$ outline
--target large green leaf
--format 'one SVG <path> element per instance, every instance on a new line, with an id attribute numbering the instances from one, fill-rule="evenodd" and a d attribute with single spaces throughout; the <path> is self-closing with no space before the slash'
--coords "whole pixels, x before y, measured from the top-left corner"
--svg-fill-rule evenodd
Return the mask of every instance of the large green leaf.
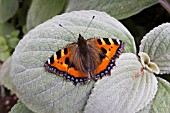
<path id="1" fill-rule="evenodd" d="M 85 113 L 133 113 L 137 112 L 145 107 L 154 97 L 156 93 L 157 89 L 157 82 L 156 78 L 153 73 L 147 72 L 149 71 L 144 70 L 144 74 L 143 75 L 141 71 L 142 66 L 135 54 L 129 53 L 127 53 L 120 56 L 116 63 L 116 66 L 113 70 L 110 77 L 103 78 L 103 79 L 98 81 L 95 85 L 91 95 L 87 103 L 87 105 L 85 109 Z M 137 73 L 141 75 L 136 78 L 133 78 Z"/>
<path id="2" fill-rule="evenodd" d="M 28 12 L 27 19 L 27 30 L 29 30 L 33 28 L 39 24 L 51 18 L 56 15 L 61 13 L 64 9 L 65 3 L 66 5 L 66 0 L 54 0 L 56 1 L 52 0 L 33 0 L 30 8 Z"/>
<path id="3" fill-rule="evenodd" d="M 9 113 L 35 113 L 33 112 L 26 107 L 21 101 L 18 101 L 17 104 L 14 105 Z"/>
<path id="4" fill-rule="evenodd" d="M 77 41 L 77 37 L 80 32 L 86 39 L 96 37 L 109 37 L 121 39 L 125 42 L 125 48 L 124 52 L 131 52 L 135 53 L 135 48 L 134 39 L 125 27 L 119 22 L 105 13 L 96 11 L 74 11 L 76 12 L 66 13 L 55 17 L 38 26 L 29 32 L 24 37 L 19 43 L 16 48 L 13 54 L 11 66 L 11 75 L 12 79 L 13 87 L 21 101 L 30 109 L 35 112 L 71 112 L 69 113 L 75 112 L 82 111 L 86 103 L 92 88 L 93 88 L 94 81 L 90 81 L 90 83 L 83 85 L 79 84 L 75 87 L 72 82 L 67 82 L 61 77 L 51 73 L 47 72 L 44 68 L 44 62 L 54 53 L 68 44 Z M 87 27 L 93 16 L 96 16 L 86 32 L 84 32 Z M 63 28 L 58 25 L 61 24 L 67 29 L 71 31 L 73 35 L 69 32 Z"/>
<path id="5" fill-rule="evenodd" d="M 78 10 L 93 10 L 104 11 L 108 13 L 114 17 L 118 19 L 123 19 L 131 16 L 135 14 L 136 14 L 144 9 L 149 7 L 157 3 L 158 3 L 159 0 L 128 0 L 69 0 L 69 3 L 67 8 L 66 11 L 67 12 Z"/>
<path id="6" fill-rule="evenodd" d="M 18 8 L 19 4 L 18 5 L 18 0 L 0 0 L 0 23 L 4 23 L 5 22 L 15 14 Z"/>
<path id="7" fill-rule="evenodd" d="M 141 52 L 144 52 L 148 54 L 150 58 L 151 61 L 157 64 L 160 70 L 161 75 L 163 73 L 170 73 L 170 23 L 166 23 L 164 24 L 163 24 L 157 27 L 152 30 L 147 34 L 143 38 L 141 42 L 140 49 Z"/>

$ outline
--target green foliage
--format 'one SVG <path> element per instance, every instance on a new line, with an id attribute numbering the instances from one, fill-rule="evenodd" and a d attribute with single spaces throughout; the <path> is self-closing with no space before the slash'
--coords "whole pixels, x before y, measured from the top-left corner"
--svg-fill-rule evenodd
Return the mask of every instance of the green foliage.
<path id="1" fill-rule="evenodd" d="M 70 0 L 69 4 L 66 10 L 66 12 L 68 12 L 78 10 L 95 10 L 102 11 L 106 12 L 112 16 L 118 19 L 123 19 L 129 17 L 138 13 L 142 10 L 151 6 L 159 2 L 157 1 L 159 0 L 138 0 L 140 1 L 132 0 L 100 0 L 95 1 L 89 0 L 83 0 L 85 1 L 79 0 Z"/>
<path id="2" fill-rule="evenodd" d="M 19 41 L 18 37 L 19 31 L 15 30 L 14 26 L 12 24 L 6 23 L 2 23 L 4 24 L 0 24 L 0 61 L 4 61 L 10 56 L 11 52 L 15 47 Z"/>
<path id="3" fill-rule="evenodd" d="M 1 61 L 5 61 L 10 55 L 10 52 L 7 50 L 9 49 L 6 41 L 4 38 L 5 37 L 0 36 L 0 59 Z"/>
<path id="4" fill-rule="evenodd" d="M 14 31 L 15 29 L 13 25 L 8 23 L 4 23 L 0 24 L 0 35 L 4 37 Z"/>
<path id="5" fill-rule="evenodd" d="M 19 6 L 18 1 L 19 0 L 0 0 L 0 23 L 4 23 L 5 22 L 13 16 L 14 16 L 14 15 L 16 12 L 18 8 L 18 4 Z"/>
<path id="6" fill-rule="evenodd" d="M 9 35 L 1 36 L 0 37 L 0 61 L 4 61 L 9 57 L 11 52 L 12 52 L 12 50 L 16 48 L 14 47 L 18 44 L 19 40 L 18 35 L 19 35 L 19 31 L 15 31 L 11 32 Z"/>
<path id="7" fill-rule="evenodd" d="M 29 10 L 28 12 L 27 19 L 27 29 L 29 30 L 33 28 L 43 22 L 51 18 L 56 15 L 61 14 L 62 11 L 64 11 L 64 7 L 66 4 L 66 0 L 54 0 L 56 1 L 52 0 L 33 0 Z"/>

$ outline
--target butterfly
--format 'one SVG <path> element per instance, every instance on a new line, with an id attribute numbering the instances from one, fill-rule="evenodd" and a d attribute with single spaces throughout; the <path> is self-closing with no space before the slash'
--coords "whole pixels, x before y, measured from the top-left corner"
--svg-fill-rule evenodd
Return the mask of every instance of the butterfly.
<path id="1" fill-rule="evenodd" d="M 92 38 L 85 40 L 83 36 L 79 33 L 78 41 L 74 43 L 69 44 L 65 47 L 61 49 L 54 54 L 46 61 L 44 65 L 46 69 L 47 70 L 56 74 L 62 76 L 68 80 L 73 82 L 76 86 L 77 83 L 87 83 L 92 78 L 96 80 L 110 74 L 111 69 L 115 66 L 115 62 L 124 49 L 124 42 L 120 40 L 111 38 L 99 38 L 101 37 L 96 38 Z"/>

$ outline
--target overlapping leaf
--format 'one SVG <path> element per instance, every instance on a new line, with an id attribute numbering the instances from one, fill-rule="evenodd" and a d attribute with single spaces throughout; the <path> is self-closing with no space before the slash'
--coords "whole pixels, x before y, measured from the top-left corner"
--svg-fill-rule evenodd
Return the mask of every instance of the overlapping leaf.
<path id="1" fill-rule="evenodd" d="M 170 111 L 170 100 L 169 102 L 170 98 L 170 83 L 169 83 L 165 80 L 161 78 L 157 78 L 158 82 L 158 89 L 156 94 L 155 97 L 151 103 L 139 112 L 137 113 L 169 113 Z"/>
<path id="2" fill-rule="evenodd" d="M 83 85 L 77 84 L 79 85 L 75 86 L 70 82 L 66 82 L 63 78 L 50 73 L 45 70 L 43 65 L 46 60 L 54 53 L 59 49 L 63 47 L 72 42 L 76 42 L 78 34 L 81 33 L 85 38 L 102 37 L 109 37 L 121 39 L 125 42 L 125 52 L 131 52 L 135 53 L 135 48 L 134 39 L 125 27 L 119 22 L 105 13 L 94 11 L 82 11 L 76 12 L 66 13 L 60 16 L 57 16 L 50 20 L 38 26 L 32 30 L 20 41 L 13 54 L 12 61 L 11 76 L 13 84 L 13 89 L 16 91 L 17 95 L 26 106 L 30 109 L 35 112 L 48 112 L 52 113 L 61 112 L 78 112 L 83 110 L 88 98 L 92 88 L 93 88 L 94 81 L 90 81 L 90 83 Z M 88 28 L 87 32 L 83 33 L 87 27 L 93 16 L 95 16 L 95 18 Z M 59 27 L 59 24 L 61 24 L 67 29 L 73 33 L 73 35 L 69 32 L 63 28 Z"/>
<path id="3" fill-rule="evenodd" d="M 132 113 L 137 112 L 145 107 L 153 99 L 155 94 L 156 94 L 157 88 L 157 82 L 156 78 L 153 73 L 144 70 L 144 74 L 141 70 L 142 66 L 138 60 L 138 59 L 135 54 L 127 53 L 129 54 L 125 54 L 121 55 L 119 59 L 117 60 L 116 65 L 117 65 L 113 70 L 110 77 L 104 78 L 96 83 L 93 90 L 91 95 L 87 103 L 87 105 L 85 109 L 85 113 L 91 113 L 89 112 L 96 113 Z M 133 77 L 136 76 L 136 74 L 141 75 L 136 78 Z"/>
<path id="4" fill-rule="evenodd" d="M 17 104 L 14 105 L 9 113 L 35 113 L 33 112 L 26 107 L 21 101 L 18 101 Z"/>
<path id="5" fill-rule="evenodd" d="M 165 80 L 160 78 L 156 78 L 158 79 L 158 90 L 154 100 L 152 106 L 150 110 L 151 113 L 161 113 L 159 112 L 164 113 L 169 113 L 170 111 L 170 100 L 169 102 L 170 98 L 170 83 L 169 83 Z"/>

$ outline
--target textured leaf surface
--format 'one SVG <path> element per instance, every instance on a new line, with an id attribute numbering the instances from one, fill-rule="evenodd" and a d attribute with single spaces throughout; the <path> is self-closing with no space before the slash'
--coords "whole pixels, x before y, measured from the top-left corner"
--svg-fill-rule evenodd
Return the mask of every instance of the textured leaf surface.
<path id="1" fill-rule="evenodd" d="M 66 13 L 60 16 L 57 16 L 50 20 L 38 26 L 32 30 L 20 41 L 15 50 L 13 54 L 11 76 L 13 78 L 14 90 L 16 90 L 17 94 L 23 103 L 30 109 L 35 112 L 48 112 L 52 113 L 61 112 L 68 112 L 70 113 L 75 112 L 82 111 L 85 105 L 90 93 L 94 83 L 94 81 L 90 81 L 90 83 L 83 85 L 77 84 L 79 85 L 75 86 L 70 82 L 66 82 L 63 78 L 50 73 L 45 70 L 43 65 L 46 60 L 54 53 L 59 49 L 63 47 L 72 42 L 76 42 L 78 34 L 80 33 L 86 38 L 97 37 L 101 36 L 102 37 L 110 37 L 122 39 L 126 44 L 125 48 L 125 52 L 135 52 L 135 46 L 133 38 L 124 26 L 115 19 L 111 17 L 105 13 L 94 11 L 78 11 L 80 12 L 74 11 L 76 12 Z M 83 33 L 87 27 L 88 24 L 91 20 L 92 16 L 96 16 L 86 33 Z M 61 24 L 73 33 L 74 37 L 67 31 L 63 28 L 59 27 L 59 24 Z"/>
<path id="2" fill-rule="evenodd" d="M 6 22 L 7 20 L 13 16 L 14 16 L 14 15 L 16 12 L 18 8 L 18 0 L 0 0 L 0 23 Z"/>
<path id="3" fill-rule="evenodd" d="M 103 11 L 108 13 L 114 17 L 118 19 L 123 19 L 131 16 L 135 14 L 136 14 L 144 9 L 149 7 L 159 2 L 157 1 L 159 0 L 138 0 L 140 1 L 134 0 L 102 0 L 82 0 L 69 0 L 69 2 L 68 6 L 66 10 L 68 12 L 78 10 L 94 10 Z"/>
<path id="4" fill-rule="evenodd" d="M 21 101 L 18 101 L 17 104 L 14 105 L 9 113 L 35 113 L 33 112 L 26 107 Z"/>
<path id="5" fill-rule="evenodd" d="M 0 69 L 0 83 L 4 85 L 6 87 L 11 90 L 12 88 L 12 83 L 10 77 L 9 73 L 10 75 L 10 66 L 11 62 L 11 58 L 12 57 L 8 58 L 8 60 L 4 62 L 1 68 Z"/>
<path id="6" fill-rule="evenodd" d="M 61 13 L 64 9 L 65 3 L 66 5 L 66 0 L 54 0 L 56 1 L 52 0 L 33 0 L 30 8 L 28 12 L 27 19 L 27 30 L 29 30 L 33 28 L 39 24 L 51 18 L 56 15 Z"/>
<path id="7" fill-rule="evenodd" d="M 86 113 L 132 113 L 137 112 L 145 107 L 153 99 L 155 94 L 156 94 L 157 88 L 157 81 L 155 75 L 144 70 L 144 75 L 142 75 L 134 79 L 133 77 L 136 73 L 140 73 L 141 71 L 142 66 L 135 55 L 131 53 L 127 53 L 129 54 L 125 54 L 121 55 L 119 59 L 117 60 L 116 65 L 117 65 L 113 70 L 110 77 L 106 77 L 96 83 L 93 90 L 91 95 L 87 103 L 85 110 Z"/>
<path id="8" fill-rule="evenodd" d="M 149 56 L 151 60 L 151 62 L 153 62 L 157 64 L 160 70 L 161 75 L 163 73 L 170 73 L 170 23 L 166 23 L 164 24 L 163 24 L 157 27 L 152 30 L 147 34 L 143 38 L 141 42 L 140 51 L 143 52 L 147 53 Z"/>
<path id="9" fill-rule="evenodd" d="M 158 82 L 158 89 L 156 94 L 155 97 L 152 102 L 139 112 L 137 113 L 170 113 L 170 100 L 169 102 L 170 98 L 170 83 L 169 83 L 165 80 L 161 78 L 157 78 Z"/>
<path id="10" fill-rule="evenodd" d="M 152 102 L 148 104 L 148 105 L 138 112 L 136 113 L 150 113 L 151 105 L 152 107 Z"/>
<path id="11" fill-rule="evenodd" d="M 150 112 L 153 113 L 170 113 L 170 83 L 169 83 L 165 80 L 161 78 L 157 78 L 158 80 L 158 90 L 154 99 Z"/>

